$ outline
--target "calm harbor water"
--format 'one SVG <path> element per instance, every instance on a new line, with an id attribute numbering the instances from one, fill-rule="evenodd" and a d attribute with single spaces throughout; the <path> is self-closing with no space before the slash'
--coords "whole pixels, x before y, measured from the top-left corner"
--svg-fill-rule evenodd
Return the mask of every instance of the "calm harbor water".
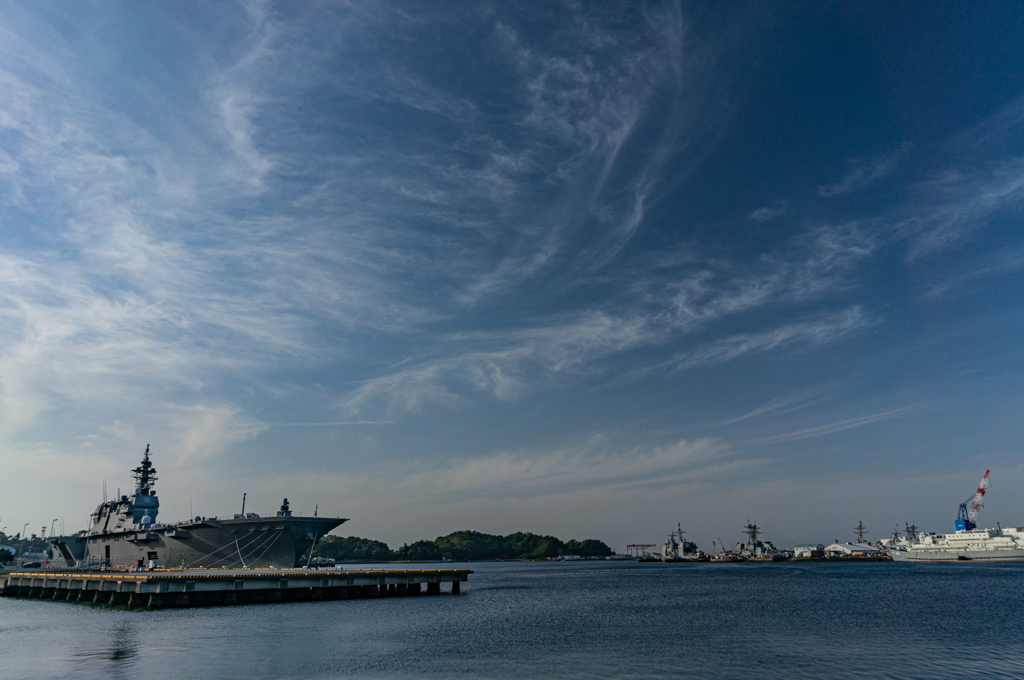
<path id="1" fill-rule="evenodd" d="M 884 563 L 842 564 L 678 565 L 590 562 L 586 563 L 475 563 L 463 595 L 156 611 L 121 611 L 88 605 L 0 598 L 0 678 L 247 678 L 526 678 L 549 677 L 573 678 L 766 677 L 1024 678 L 1024 563 L 915 565 Z"/>

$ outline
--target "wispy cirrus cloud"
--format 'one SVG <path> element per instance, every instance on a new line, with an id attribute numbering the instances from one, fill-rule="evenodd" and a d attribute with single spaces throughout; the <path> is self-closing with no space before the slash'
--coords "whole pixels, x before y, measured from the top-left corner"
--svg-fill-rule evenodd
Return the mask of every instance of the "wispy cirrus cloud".
<path id="1" fill-rule="evenodd" d="M 721 339 L 680 355 L 672 362 L 679 369 L 683 369 L 710 366 L 732 360 L 746 354 L 774 350 L 800 343 L 819 345 L 834 341 L 848 333 L 868 327 L 873 322 L 858 305 L 842 312 L 803 322 L 788 324 L 766 332 L 750 334 L 743 333 Z"/>
<path id="2" fill-rule="evenodd" d="M 832 434 L 892 419 L 914 407 L 906 406 L 887 411 L 843 420 L 803 429 L 759 440 L 762 443 L 789 442 Z"/>
<path id="3" fill-rule="evenodd" d="M 1007 251 L 1003 250 L 986 256 L 969 263 L 965 270 L 929 287 L 923 297 L 927 299 L 939 299 L 964 294 L 981 281 L 990 277 L 1005 275 L 1024 270 L 1024 250 Z"/>
<path id="4" fill-rule="evenodd" d="M 850 278 L 860 264 L 882 245 L 875 234 L 855 223 L 817 227 L 793 237 L 786 248 L 776 253 L 766 253 L 754 265 L 742 268 L 728 261 L 694 269 L 677 281 L 668 280 L 666 291 L 671 297 L 669 314 L 674 325 L 688 327 L 731 316 L 769 304 L 805 302 L 843 290 L 853 285 Z"/>
<path id="5" fill-rule="evenodd" d="M 346 498 L 374 497 L 386 486 L 404 501 L 447 503 L 485 499 L 491 503 L 510 499 L 533 499 L 570 494 L 580 491 L 632 491 L 670 487 L 685 483 L 695 483 L 756 465 L 758 460 L 738 458 L 725 442 L 714 439 L 680 440 L 659 446 L 628 447 L 616 446 L 598 437 L 578 445 L 551 450 L 514 450 L 467 458 L 452 458 L 443 462 L 408 460 L 398 469 L 382 466 L 352 473 L 332 474 L 334 488 L 342 490 Z"/>
<path id="6" fill-rule="evenodd" d="M 821 197 L 832 197 L 852 193 L 866 188 L 875 182 L 891 174 L 898 168 L 899 164 L 909 153 L 912 147 L 911 143 L 907 142 L 891 153 L 872 156 L 859 156 L 849 161 L 850 170 L 838 183 L 820 186 L 818 192 Z"/>
<path id="7" fill-rule="evenodd" d="M 729 425 L 766 416 L 774 416 L 791 413 L 812 407 L 827 400 L 826 390 L 822 388 L 809 388 L 775 398 L 760 406 L 738 416 L 721 422 L 716 425 Z"/>
<path id="8" fill-rule="evenodd" d="M 371 408 L 384 408 L 387 412 L 420 411 L 427 405 L 450 407 L 468 405 L 468 396 L 484 394 L 501 401 L 513 401 L 559 374 L 577 375 L 593 372 L 595 361 L 649 342 L 658 331 L 642 316 L 622 317 L 596 312 L 580 315 L 554 324 L 505 332 L 460 334 L 449 336 L 443 344 L 449 351 L 443 356 L 418 361 L 399 370 L 365 381 L 342 399 L 340 404 L 347 413 L 355 414 Z M 460 347 L 462 352 L 451 352 L 451 347 Z"/>
<path id="9" fill-rule="evenodd" d="M 896 214 L 889 218 L 897 235 L 907 241 L 907 260 L 914 262 L 961 245 L 992 224 L 1019 216 L 1024 205 L 1024 158 L 1018 150 L 1024 135 L 1024 97 L 1018 97 L 976 125 L 946 142 L 945 146 L 949 159 L 944 159 L 940 170 L 910 187 L 909 196 Z"/>
<path id="10" fill-rule="evenodd" d="M 712 328 L 716 323 L 770 306 L 783 307 L 809 303 L 850 288 L 850 274 L 877 248 L 877 239 L 856 224 L 819 227 L 792 240 L 785 251 L 763 257 L 748 270 L 726 261 L 712 268 L 685 261 L 682 267 L 693 269 L 679 281 L 663 272 L 623 300 L 608 304 L 606 309 L 532 320 L 532 325 L 498 332 L 449 334 L 443 339 L 441 356 L 426 356 L 403 364 L 400 369 L 363 382 L 339 402 L 352 415 L 381 407 L 389 413 L 420 411 L 429 404 L 451 409 L 468 406 L 479 396 L 512 402 L 552 381 L 555 377 L 577 379 L 602 373 L 604 361 L 641 348 L 657 351 L 685 336 Z M 760 335 L 730 338 L 710 347 L 699 349 L 688 359 L 667 362 L 680 368 L 722 362 L 751 351 L 829 342 L 868 325 L 867 316 L 858 306 L 813 322 L 802 321 Z"/>
<path id="11" fill-rule="evenodd" d="M 749 219 L 759 223 L 766 223 L 776 220 L 784 215 L 787 209 L 786 203 L 784 201 L 772 206 L 764 206 L 755 210 L 749 215 Z"/>
<path id="12" fill-rule="evenodd" d="M 916 197 L 913 206 L 907 210 L 912 213 L 896 225 L 897 231 L 909 241 L 908 258 L 913 261 L 953 247 L 969 239 L 990 221 L 1002 215 L 1017 214 L 1024 205 L 1024 156 L 1000 162 L 986 169 L 967 172 L 952 169 L 929 181 L 918 185 L 915 189 Z"/>

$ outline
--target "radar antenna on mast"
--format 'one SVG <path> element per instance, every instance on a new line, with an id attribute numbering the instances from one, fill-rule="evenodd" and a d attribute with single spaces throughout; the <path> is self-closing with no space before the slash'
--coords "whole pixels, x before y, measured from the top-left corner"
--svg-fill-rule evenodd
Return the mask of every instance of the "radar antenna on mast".
<path id="1" fill-rule="evenodd" d="M 974 496 L 960 504 L 957 519 L 955 524 L 957 531 L 973 530 L 976 526 L 976 519 L 979 512 L 983 505 L 983 499 L 987 490 L 989 482 L 989 470 L 986 470 Z M 970 506 L 968 510 L 968 503 Z"/>
<path id="2" fill-rule="evenodd" d="M 152 485 L 157 479 L 156 473 L 157 471 L 153 466 L 150 460 L 150 447 L 148 443 L 140 467 L 131 470 L 136 483 L 136 487 L 141 495 L 149 495 Z"/>
<path id="3" fill-rule="evenodd" d="M 748 523 L 743 527 L 743 532 L 747 534 L 749 538 L 749 543 L 747 544 L 754 547 L 757 543 L 757 536 L 763 533 L 760 527 L 757 526 L 756 523 L 751 523 L 748 518 Z"/>
<path id="4" fill-rule="evenodd" d="M 866 529 L 863 525 L 862 521 L 859 521 L 857 526 L 854 530 L 857 537 L 857 541 L 860 545 L 864 543 L 864 536 L 868 533 Z"/>

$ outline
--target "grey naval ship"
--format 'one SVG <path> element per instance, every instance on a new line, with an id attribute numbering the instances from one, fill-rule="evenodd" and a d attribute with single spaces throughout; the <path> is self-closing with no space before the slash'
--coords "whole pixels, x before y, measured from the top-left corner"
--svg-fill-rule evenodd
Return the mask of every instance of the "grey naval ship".
<path id="1" fill-rule="evenodd" d="M 183 522 L 164 524 L 158 522 L 159 500 L 153 488 L 157 478 L 147 445 L 141 464 L 132 471 L 135 483 L 134 494 L 101 503 L 92 514 L 90 528 L 81 535 L 56 537 L 50 541 L 56 551 L 72 566 L 86 567 L 243 568 L 293 568 L 310 555 L 315 542 L 348 519 L 293 516 L 286 498 L 274 517 L 262 517 L 255 513 L 237 514 L 231 519 L 199 517 Z"/>

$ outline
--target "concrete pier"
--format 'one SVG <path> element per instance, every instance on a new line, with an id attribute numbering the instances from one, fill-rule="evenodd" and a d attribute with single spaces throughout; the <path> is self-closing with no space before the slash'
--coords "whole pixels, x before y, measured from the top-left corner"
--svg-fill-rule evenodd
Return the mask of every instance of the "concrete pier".
<path id="1" fill-rule="evenodd" d="M 155 570 L 141 571 L 116 571 L 14 572 L 0 577 L 0 594 L 9 597 L 21 597 L 101 604 L 113 607 L 161 609 L 188 607 L 410 596 L 442 594 L 442 584 L 450 583 L 450 594 L 460 594 L 460 582 L 467 581 L 471 570 L 453 569 L 320 569 L 316 570 L 212 569 Z"/>

